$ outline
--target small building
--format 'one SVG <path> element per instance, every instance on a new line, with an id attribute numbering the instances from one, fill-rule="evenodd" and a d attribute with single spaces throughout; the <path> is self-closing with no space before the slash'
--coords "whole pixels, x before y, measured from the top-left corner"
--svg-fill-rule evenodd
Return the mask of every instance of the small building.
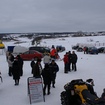
<path id="1" fill-rule="evenodd" d="M 12 53 L 15 46 L 8 46 L 7 51 Z"/>

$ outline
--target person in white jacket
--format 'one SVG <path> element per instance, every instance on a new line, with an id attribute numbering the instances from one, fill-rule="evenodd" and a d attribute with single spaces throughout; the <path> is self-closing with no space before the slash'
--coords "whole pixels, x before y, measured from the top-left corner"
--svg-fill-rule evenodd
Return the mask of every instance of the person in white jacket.
<path id="1" fill-rule="evenodd" d="M 9 56 L 8 59 L 8 65 L 9 69 L 8 74 L 10 76 L 12 76 L 12 68 L 14 60 L 11 59 L 11 56 Z"/>
<path id="2" fill-rule="evenodd" d="M 51 56 L 50 58 L 49 54 L 46 54 L 43 58 L 43 63 L 45 64 L 49 64 L 51 61 Z"/>

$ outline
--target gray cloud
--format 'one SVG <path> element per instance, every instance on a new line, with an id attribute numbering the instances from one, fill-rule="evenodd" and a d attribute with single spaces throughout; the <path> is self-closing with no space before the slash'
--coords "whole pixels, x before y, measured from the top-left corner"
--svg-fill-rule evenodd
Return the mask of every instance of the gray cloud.
<path id="1" fill-rule="evenodd" d="M 0 33 L 5 32 L 61 32 L 80 31 L 100 31 L 105 30 L 105 12 L 104 14 L 105 6 L 105 0 L 1 0 L 0 3 Z"/>

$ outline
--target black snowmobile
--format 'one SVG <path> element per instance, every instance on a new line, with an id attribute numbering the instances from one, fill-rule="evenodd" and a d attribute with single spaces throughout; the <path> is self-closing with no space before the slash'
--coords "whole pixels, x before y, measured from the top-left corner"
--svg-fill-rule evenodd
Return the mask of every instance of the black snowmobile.
<path id="1" fill-rule="evenodd" d="M 96 95 L 91 94 L 88 89 L 86 82 L 85 82 L 81 79 L 76 79 L 78 80 L 73 80 L 65 85 L 64 87 L 65 91 L 62 91 L 61 94 L 61 104 L 64 105 L 105 105 L 105 100 L 96 96 Z"/>

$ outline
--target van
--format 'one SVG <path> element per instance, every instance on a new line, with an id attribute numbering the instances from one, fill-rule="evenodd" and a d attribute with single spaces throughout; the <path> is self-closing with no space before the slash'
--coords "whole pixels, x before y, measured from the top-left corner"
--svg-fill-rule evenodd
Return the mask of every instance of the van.
<path id="1" fill-rule="evenodd" d="M 48 47 L 34 46 L 33 47 L 29 47 L 29 50 L 35 50 L 41 53 L 45 54 L 46 53 L 50 53 L 50 48 Z"/>

